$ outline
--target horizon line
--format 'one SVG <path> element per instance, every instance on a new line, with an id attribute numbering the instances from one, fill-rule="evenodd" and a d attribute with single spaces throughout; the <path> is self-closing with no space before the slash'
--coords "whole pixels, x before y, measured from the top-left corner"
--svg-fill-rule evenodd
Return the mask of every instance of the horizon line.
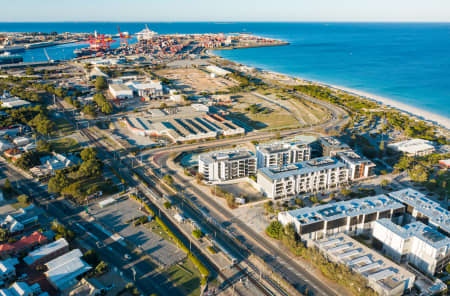
<path id="1" fill-rule="evenodd" d="M 0 19 L 0 23 L 220 23 L 224 24 L 239 23 L 360 23 L 364 23 L 368 24 L 373 23 L 396 23 L 413 24 L 418 23 L 427 24 L 450 24 L 450 20 L 446 21 L 422 21 L 418 20 L 414 21 L 401 20 L 395 21 L 396 20 L 384 21 L 345 21 L 333 20 L 325 21 L 327 20 L 307 21 L 285 21 L 265 20 L 249 21 L 241 20 L 231 21 L 211 20 L 195 21 L 191 20 L 167 21 L 126 21 L 116 20 L 118 21 L 110 20 L 87 20 L 79 21 L 71 20 L 49 21 L 1 21 Z"/>

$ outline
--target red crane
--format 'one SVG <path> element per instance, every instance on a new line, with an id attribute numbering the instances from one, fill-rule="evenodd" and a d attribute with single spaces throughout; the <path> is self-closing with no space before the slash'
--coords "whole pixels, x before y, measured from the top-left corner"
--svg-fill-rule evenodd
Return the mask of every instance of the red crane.
<path id="1" fill-rule="evenodd" d="M 130 39 L 132 38 L 128 35 L 124 35 L 120 30 L 119 24 L 117 27 L 119 32 L 120 41 L 121 47 L 129 48 L 128 47 L 128 39 Z"/>
<path id="2" fill-rule="evenodd" d="M 93 51 L 105 51 L 110 50 L 111 46 L 111 43 L 115 42 L 115 40 L 113 40 L 109 37 L 108 37 L 103 34 L 99 34 L 95 33 L 94 37 L 89 35 L 87 41 L 82 41 L 79 43 L 89 43 L 90 47 L 88 48 Z"/>

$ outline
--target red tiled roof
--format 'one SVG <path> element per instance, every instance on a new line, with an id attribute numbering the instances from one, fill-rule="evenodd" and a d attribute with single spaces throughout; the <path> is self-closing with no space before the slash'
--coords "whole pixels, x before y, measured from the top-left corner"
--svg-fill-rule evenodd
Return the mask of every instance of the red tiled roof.
<path id="1" fill-rule="evenodd" d="M 10 244 L 10 243 L 1 244 L 0 247 L 0 253 L 5 252 L 12 250 L 16 252 L 18 252 L 31 245 L 35 244 L 39 244 L 43 243 L 47 241 L 47 237 L 42 234 L 38 231 L 34 231 L 31 235 L 27 237 L 23 237 L 18 241 L 14 243 Z"/>
<path id="2" fill-rule="evenodd" d="M 18 241 L 13 244 L 14 248 L 19 250 L 29 245 L 35 244 L 36 243 L 41 244 L 39 243 L 44 242 L 48 239 L 45 236 L 38 231 L 36 231 L 31 234 L 31 235 L 27 237 L 23 237 Z"/>
<path id="3" fill-rule="evenodd" d="M 0 252 L 4 252 L 14 249 L 14 248 L 11 244 L 7 243 L 3 244 L 1 244 L 0 247 Z"/>

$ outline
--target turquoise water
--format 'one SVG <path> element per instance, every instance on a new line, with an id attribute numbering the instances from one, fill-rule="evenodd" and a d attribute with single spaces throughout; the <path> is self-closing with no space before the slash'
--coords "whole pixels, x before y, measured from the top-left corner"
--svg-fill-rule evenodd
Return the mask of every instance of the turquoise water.
<path id="1" fill-rule="evenodd" d="M 226 58 L 242 63 L 270 70 L 359 90 L 393 99 L 450 118 L 450 23 L 440 24 L 358 23 L 182 23 L 148 23 L 150 29 L 164 33 L 247 32 L 285 40 L 292 43 L 288 46 L 219 51 L 215 52 Z M 117 33 L 117 23 L 0 23 L 0 31 L 89 32 L 96 30 L 100 33 Z M 52 59 L 64 59 L 71 58 L 72 46 L 79 47 L 84 45 L 76 44 L 60 48 L 52 47 L 47 50 Z M 145 28 L 143 23 L 120 23 L 121 30 L 135 33 Z M 45 59 L 42 48 L 25 54 L 25 60 Z"/>

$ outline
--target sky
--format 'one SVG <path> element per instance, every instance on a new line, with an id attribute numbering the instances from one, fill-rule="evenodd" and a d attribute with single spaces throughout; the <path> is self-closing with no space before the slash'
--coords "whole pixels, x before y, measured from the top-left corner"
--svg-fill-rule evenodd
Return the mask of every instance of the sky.
<path id="1" fill-rule="evenodd" d="M 0 22 L 21 22 L 96 21 L 153 22 L 204 21 L 233 21 L 318 22 L 322 21 L 351 22 L 450 22 L 450 0 L 220 0 L 74 0 L 0 0 L 1 7 Z"/>

